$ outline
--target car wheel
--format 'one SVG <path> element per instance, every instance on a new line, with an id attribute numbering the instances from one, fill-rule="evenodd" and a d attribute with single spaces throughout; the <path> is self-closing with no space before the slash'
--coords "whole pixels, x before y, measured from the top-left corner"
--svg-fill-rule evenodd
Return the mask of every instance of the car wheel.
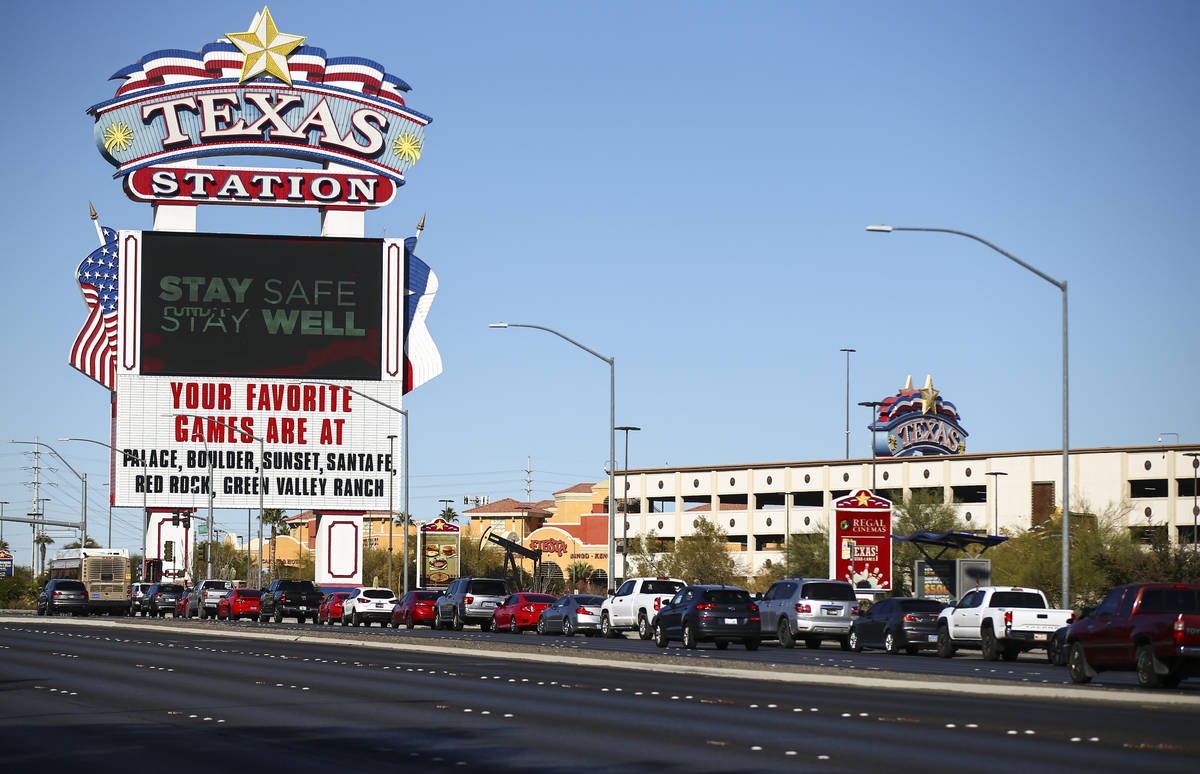
<path id="1" fill-rule="evenodd" d="M 306 620 L 306 616 L 302 614 L 301 614 L 297 616 L 297 623 L 300 624 L 304 624 Z"/>
<path id="2" fill-rule="evenodd" d="M 459 611 L 456 609 L 453 615 L 451 625 L 451 629 L 455 631 L 462 631 L 464 624 L 464 622 Z"/>
<path id="3" fill-rule="evenodd" d="M 715 647 L 720 650 L 725 650 L 729 647 L 729 642 L 725 640 L 718 640 L 714 642 Z"/>
<path id="4" fill-rule="evenodd" d="M 850 650 L 854 652 L 861 652 L 863 648 L 857 631 L 852 628 L 848 635 L 850 646 Z"/>
<path id="5" fill-rule="evenodd" d="M 656 645 L 661 648 L 667 647 L 669 641 L 667 636 L 665 630 L 660 623 L 656 622 L 653 628 L 653 637 Z"/>
<path id="6" fill-rule="evenodd" d="M 743 641 L 746 650 L 750 651 L 754 651 L 758 649 L 760 644 L 760 638 L 748 638 Z"/>
<path id="7" fill-rule="evenodd" d="M 640 640 L 649 640 L 652 635 L 652 629 L 648 620 L 645 611 L 639 613 L 638 622 L 638 632 Z"/>
<path id="8" fill-rule="evenodd" d="M 1140 645 L 1136 653 L 1136 672 L 1139 685 L 1144 688 L 1153 689 L 1161 687 L 1162 682 L 1155 668 L 1157 660 L 1150 645 Z"/>
<path id="9" fill-rule="evenodd" d="M 282 613 L 277 610 L 274 616 L 274 622 L 278 624 L 282 623 L 283 621 Z"/>
<path id="10" fill-rule="evenodd" d="M 536 627 L 536 631 L 538 635 L 542 636 L 546 636 L 546 626 L 545 622 L 544 617 L 539 617 Z"/>
<path id="11" fill-rule="evenodd" d="M 1052 635 L 1046 649 L 1046 659 L 1048 664 L 1055 666 L 1064 666 L 1063 642 L 1057 635 Z"/>
<path id="12" fill-rule="evenodd" d="M 563 617 L 562 631 L 563 635 L 569 637 L 573 637 L 575 633 L 574 628 L 569 617 Z"/>
<path id="13" fill-rule="evenodd" d="M 937 646 L 937 653 L 940 658 L 950 658 L 954 655 L 956 648 L 946 626 L 941 626 L 938 631 Z"/>
<path id="14" fill-rule="evenodd" d="M 1081 643 L 1075 642 L 1070 645 L 1068 649 L 1067 667 L 1070 679 L 1075 683 L 1082 684 L 1088 683 L 1092 678 L 1087 660 Z"/>
<path id="15" fill-rule="evenodd" d="M 806 647 L 810 649 L 819 649 L 821 646 L 821 640 L 818 638 L 806 638 L 805 643 Z"/>
<path id="16" fill-rule="evenodd" d="M 892 631 L 886 631 L 884 639 L 884 651 L 890 655 L 896 655 L 899 651 L 895 636 Z"/>
<path id="17" fill-rule="evenodd" d="M 990 626 L 984 626 L 981 632 L 981 647 L 984 660 L 993 662 L 999 660 L 1001 653 L 1001 649 L 993 630 Z"/>
<path id="18" fill-rule="evenodd" d="M 916 655 L 919 653 L 920 647 L 910 645 L 905 647 L 905 653 L 908 655 Z"/>
<path id="19" fill-rule="evenodd" d="M 1002 649 L 1001 656 L 1005 662 L 1012 662 L 1017 660 L 1021 652 L 1020 647 L 1014 644 L 1004 645 Z"/>
<path id="20" fill-rule="evenodd" d="M 615 637 L 617 633 L 612 626 L 607 611 L 602 616 L 600 625 L 602 637 L 611 639 Z"/>
<path id="21" fill-rule="evenodd" d="M 687 621 L 682 628 L 682 642 L 685 649 L 696 649 L 698 646 L 697 636 L 693 624 Z"/>
<path id="22" fill-rule="evenodd" d="M 361 626 L 361 622 L 357 609 L 352 614 L 351 621 L 352 625 L 356 627 Z"/>
<path id="23" fill-rule="evenodd" d="M 407 620 L 405 625 L 407 630 L 413 630 L 415 625 L 415 624 L 411 619 L 411 618 Z"/>
<path id="24" fill-rule="evenodd" d="M 777 636 L 781 647 L 790 649 L 795 647 L 796 643 L 796 638 L 791 630 L 790 623 L 785 619 L 780 619 L 777 631 Z"/>

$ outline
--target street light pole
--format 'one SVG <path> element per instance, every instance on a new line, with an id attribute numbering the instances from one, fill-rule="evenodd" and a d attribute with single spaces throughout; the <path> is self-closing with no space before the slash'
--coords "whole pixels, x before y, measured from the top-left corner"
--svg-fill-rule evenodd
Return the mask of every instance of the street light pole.
<path id="1" fill-rule="evenodd" d="M 143 459 L 140 463 L 143 468 L 143 484 L 142 488 L 143 494 L 142 523 L 142 567 L 139 575 L 144 581 L 146 554 L 147 495 L 149 485 L 147 465 Z M 58 440 L 68 442 L 87 442 L 105 447 L 114 453 L 119 451 L 110 444 L 92 439 L 65 437 Z M 122 452 L 123 456 L 128 460 L 137 458 L 130 452 Z M 111 509 L 110 511 L 110 534 L 111 532 Z"/>
<path id="2" fill-rule="evenodd" d="M 849 425 L 850 401 L 849 397 L 850 389 L 850 354 L 856 352 L 856 349 L 850 348 L 843 348 L 838 351 L 846 353 L 846 406 L 845 429 L 845 458 L 849 460 L 850 429 Z"/>
<path id="3" fill-rule="evenodd" d="M 1066 281 L 1058 281 L 1041 271 L 988 241 L 968 232 L 942 228 L 916 227 L 894 227 L 883 225 L 867 226 L 868 231 L 886 233 L 897 231 L 921 231 L 953 234 L 974 240 L 992 249 L 1058 288 L 1062 294 L 1062 491 L 1061 499 L 1062 523 L 1062 607 L 1071 607 L 1070 586 L 1070 547 L 1069 536 L 1070 515 L 1069 450 L 1069 390 L 1068 327 L 1068 286 Z"/>
<path id="4" fill-rule="evenodd" d="M 608 541 L 608 561 L 607 586 L 610 591 L 614 589 L 615 559 L 615 385 L 615 357 L 606 357 L 556 330 L 543 326 L 532 324 L 501 323 L 488 324 L 490 328 L 503 328 L 518 327 L 542 330 L 557 336 L 607 363 L 610 368 L 610 406 L 608 471 L 609 475 Z"/>
<path id="5" fill-rule="evenodd" d="M 872 431 L 871 442 L 872 474 L 872 493 L 876 488 L 876 426 L 878 419 L 876 409 L 881 406 L 885 405 L 883 402 L 873 401 L 858 402 L 858 406 L 868 407 L 871 411 L 871 433 Z"/>
<path id="6" fill-rule="evenodd" d="M 994 512 L 994 528 L 993 535 L 999 535 L 998 516 L 998 506 L 999 500 L 998 491 L 999 477 L 1009 475 L 1005 472 L 999 471 L 989 471 L 986 475 L 991 476 L 993 480 Z"/>
<path id="7" fill-rule="evenodd" d="M 394 433 L 387 436 L 389 443 L 389 507 L 388 530 L 389 535 L 388 548 L 388 586 L 392 588 L 394 543 L 393 539 L 395 514 L 394 509 L 394 480 L 396 473 L 394 469 L 394 441 L 397 437 Z M 407 555 L 404 560 L 407 561 Z"/>
<path id="8" fill-rule="evenodd" d="M 80 533 L 80 546 L 81 550 L 86 547 L 87 535 L 87 474 L 78 472 L 51 445 L 38 441 L 33 442 L 17 441 L 13 440 L 9 443 L 32 445 L 44 447 L 54 454 L 81 482 L 82 487 Z M 83 564 L 81 561 L 81 574 Z"/>
<path id="9" fill-rule="evenodd" d="M 641 427 L 627 426 L 621 426 L 614 429 L 624 432 L 625 447 L 622 489 L 621 493 L 622 501 L 622 579 L 627 575 L 627 567 L 628 545 L 627 541 L 628 509 L 628 499 L 625 494 L 628 487 L 628 467 L 629 431 L 640 431 Z"/>

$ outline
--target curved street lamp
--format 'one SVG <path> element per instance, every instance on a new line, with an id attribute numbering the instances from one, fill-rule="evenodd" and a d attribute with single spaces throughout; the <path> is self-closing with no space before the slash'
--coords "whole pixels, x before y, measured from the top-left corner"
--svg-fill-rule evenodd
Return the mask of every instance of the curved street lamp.
<path id="1" fill-rule="evenodd" d="M 143 469 L 143 494 L 141 551 L 142 555 L 142 566 L 138 577 L 144 581 L 146 554 L 147 510 L 147 494 L 149 485 L 148 468 L 145 462 L 140 462 Z M 128 451 L 122 452 L 110 444 L 96 440 L 84 438 L 65 437 L 58 440 L 66 442 L 87 442 L 105 447 L 116 453 L 120 453 L 128 460 L 138 460 L 133 453 Z M 111 544 L 111 506 L 109 512 L 109 532 Z M 110 499 L 114 496 L 110 491 Z"/>
<path id="2" fill-rule="evenodd" d="M 607 586 L 610 591 L 614 588 L 615 560 L 615 450 L 615 358 L 605 356 L 553 329 L 540 325 L 499 322 L 489 324 L 489 328 L 508 328 L 512 327 L 529 328 L 545 331 L 561 338 L 608 364 L 610 368 L 610 428 L 608 464 L 609 479 L 608 538 L 608 569 Z"/>
<path id="3" fill-rule="evenodd" d="M 1070 520 L 1069 449 L 1068 306 L 1068 289 L 1066 281 L 1058 281 L 1048 275 L 981 237 L 964 231 L 942 228 L 920 227 L 895 227 L 884 225 L 870 225 L 865 229 L 870 232 L 889 233 L 896 231 L 920 231 L 953 234 L 974 240 L 997 252 L 1058 288 L 1062 294 L 1062 488 L 1061 502 L 1062 520 L 1062 606 L 1070 607 L 1070 558 L 1069 525 Z"/>

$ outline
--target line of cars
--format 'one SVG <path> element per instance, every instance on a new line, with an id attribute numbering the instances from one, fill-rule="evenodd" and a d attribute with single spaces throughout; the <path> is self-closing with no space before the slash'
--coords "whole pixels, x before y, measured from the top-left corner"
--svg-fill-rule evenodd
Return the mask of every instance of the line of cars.
<path id="1" fill-rule="evenodd" d="M 416 589 L 398 598 L 390 588 L 368 587 L 321 592 L 309 581 L 282 578 L 263 591 L 209 586 L 204 580 L 191 590 L 177 584 L 154 584 L 133 597 L 133 612 L 162 617 L 169 610 L 177 617 L 206 616 L 211 599 L 213 616 L 222 620 L 295 618 L 299 623 L 398 626 L 457 630 L 477 624 L 482 630 L 615 637 L 629 630 L 663 648 L 675 640 L 692 649 L 707 641 L 722 649 L 736 642 L 753 651 L 763 640 L 775 640 L 789 649 L 801 642 L 812 649 L 831 639 L 847 652 L 876 647 L 892 655 L 932 650 L 947 659 L 962 649 L 979 649 L 986 660 L 1015 660 L 1022 652 L 1045 647 L 1050 663 L 1067 666 L 1071 680 L 1084 683 L 1106 670 L 1133 670 L 1144 687 L 1173 687 L 1186 677 L 1200 676 L 1200 584 L 1130 583 L 1113 589 L 1099 606 L 1085 609 L 1078 621 L 1070 610 L 1050 608 L 1042 591 L 1017 587 L 976 587 L 950 608 L 932 599 L 885 597 L 863 610 L 848 582 L 825 579 L 781 579 L 760 596 L 734 586 L 690 585 L 676 578 L 630 578 L 608 596 L 571 593 L 559 597 L 531 592 L 511 592 L 505 580 L 492 578 L 458 578 L 444 591 Z"/>

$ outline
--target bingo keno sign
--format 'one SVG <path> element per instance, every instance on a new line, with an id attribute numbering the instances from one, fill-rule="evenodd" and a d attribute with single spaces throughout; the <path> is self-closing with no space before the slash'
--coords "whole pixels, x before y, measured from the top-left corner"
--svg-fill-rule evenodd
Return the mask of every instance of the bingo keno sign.
<path id="1" fill-rule="evenodd" d="M 114 505 L 195 508 L 214 502 L 224 508 L 298 508 L 352 512 L 387 508 L 393 457 L 389 436 L 401 433 L 398 408 L 405 393 L 441 373 L 441 359 L 424 322 L 437 288 L 437 277 L 414 253 L 420 232 L 405 239 L 364 239 L 361 234 L 339 237 L 265 236 L 100 228 L 100 246 L 81 262 L 76 275 L 89 314 L 71 352 L 71 365 L 114 392 Z M 281 32 L 265 7 L 245 32 L 229 33 L 195 51 L 157 50 L 112 76 L 120 82 L 113 98 L 92 107 L 95 141 L 131 198 L 164 208 L 216 204 L 315 207 L 323 214 L 360 212 L 389 203 L 420 154 L 429 118 L 406 107 L 408 85 L 369 59 L 330 56 L 300 36 Z M 245 166 L 245 157 L 291 158 L 315 166 L 291 169 Z M 240 159 L 237 168 L 212 164 L 212 156 L 233 154 Z"/>

